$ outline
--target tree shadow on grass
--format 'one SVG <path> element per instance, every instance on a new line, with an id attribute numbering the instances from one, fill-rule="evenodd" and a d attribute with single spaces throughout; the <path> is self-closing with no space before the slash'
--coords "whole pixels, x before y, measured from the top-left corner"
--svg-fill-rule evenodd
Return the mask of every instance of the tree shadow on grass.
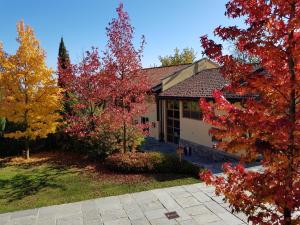
<path id="1" fill-rule="evenodd" d="M 43 189 L 48 188 L 58 188 L 63 190 L 66 188 L 55 180 L 61 176 L 72 172 L 65 170 L 62 168 L 53 167 L 49 166 L 51 167 L 39 168 L 33 170 L 28 173 L 18 174 L 9 179 L 0 179 L 0 189 L 4 191 L 0 194 L 0 198 L 6 199 L 8 203 L 16 200 L 20 200 L 28 196 L 34 195 Z"/>

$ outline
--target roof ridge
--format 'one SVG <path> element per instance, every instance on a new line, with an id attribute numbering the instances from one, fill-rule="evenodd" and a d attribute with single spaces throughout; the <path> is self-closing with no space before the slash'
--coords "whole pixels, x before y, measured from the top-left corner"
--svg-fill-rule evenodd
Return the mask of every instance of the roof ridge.
<path id="1" fill-rule="evenodd" d="M 217 67 L 215 68 L 207 68 L 200 71 L 192 75 L 192 77 L 200 73 L 211 70 L 218 70 L 222 67 Z"/>
<path id="2" fill-rule="evenodd" d="M 184 82 L 195 77 L 201 73 L 204 72 L 212 70 L 217 70 L 221 68 L 219 67 L 215 68 L 210 68 L 204 69 L 196 73 L 184 80 L 179 83 Z"/>
<path id="3" fill-rule="evenodd" d="M 205 60 L 207 60 L 213 63 L 217 66 L 218 65 L 206 57 L 204 57 L 200 59 L 195 61 L 195 62 L 192 63 L 188 66 L 184 68 L 178 69 L 180 70 L 175 71 L 164 78 L 160 79 L 162 80 L 172 76 L 175 74 L 180 72 L 187 68 L 192 66 L 195 65 L 195 64 Z M 196 74 L 198 73 L 195 73 L 191 76 L 192 77 Z M 204 71 L 202 70 L 198 72 Z M 188 78 L 187 79 L 191 78 L 190 77 Z M 203 69 L 206 70 L 208 69 Z"/>
<path id="4" fill-rule="evenodd" d="M 163 97 L 193 98 L 208 97 L 212 97 L 212 91 L 216 89 L 221 90 L 230 82 L 223 77 L 220 73 L 220 67 L 215 68 L 209 68 L 202 70 L 190 77 L 164 91 L 159 94 L 160 97 L 165 98 Z M 232 94 L 231 98 L 236 95 Z"/>
<path id="5" fill-rule="evenodd" d="M 198 72 L 193 74 L 193 75 L 182 81 L 183 82 L 190 79 L 194 78 L 199 75 L 200 75 L 200 73 L 212 70 L 216 70 L 220 68 L 206 68 L 208 69 L 204 69 Z"/>
<path id="6" fill-rule="evenodd" d="M 153 69 L 162 68 L 166 68 L 180 66 L 187 66 L 192 64 L 194 63 L 187 63 L 183 64 L 174 65 L 162 66 L 158 66 L 150 67 L 142 68 L 142 70 Z"/>

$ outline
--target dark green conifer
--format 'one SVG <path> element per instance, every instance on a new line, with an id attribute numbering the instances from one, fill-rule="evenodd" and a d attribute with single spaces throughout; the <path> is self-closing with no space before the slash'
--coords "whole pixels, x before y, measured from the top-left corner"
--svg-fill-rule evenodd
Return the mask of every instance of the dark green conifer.
<path id="1" fill-rule="evenodd" d="M 58 59 L 61 67 L 62 69 L 66 69 L 69 64 L 70 64 L 70 60 L 68 52 L 66 49 L 63 38 L 62 36 L 59 46 Z"/>

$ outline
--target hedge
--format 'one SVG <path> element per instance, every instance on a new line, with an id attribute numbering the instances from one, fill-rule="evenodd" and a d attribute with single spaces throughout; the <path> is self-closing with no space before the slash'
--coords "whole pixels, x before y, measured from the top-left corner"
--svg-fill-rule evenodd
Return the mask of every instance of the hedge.
<path id="1" fill-rule="evenodd" d="M 108 156 L 105 161 L 105 166 L 112 171 L 116 172 L 129 173 L 172 173 L 187 174 L 195 176 L 198 176 L 199 172 L 201 168 L 185 160 L 180 161 L 176 154 L 166 154 L 158 152 L 130 152 L 128 153 L 119 153 Z"/>

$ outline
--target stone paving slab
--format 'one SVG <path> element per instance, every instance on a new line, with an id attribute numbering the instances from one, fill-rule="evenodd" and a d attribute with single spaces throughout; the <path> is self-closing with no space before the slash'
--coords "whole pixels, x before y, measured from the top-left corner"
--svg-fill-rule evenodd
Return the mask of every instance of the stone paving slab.
<path id="1" fill-rule="evenodd" d="M 0 214 L 0 225 L 97 225 L 243 225 L 247 224 L 245 215 L 241 213 L 235 215 L 229 211 L 228 204 L 223 202 L 223 197 L 214 196 L 214 188 L 208 187 L 203 183 L 179 186 L 123 195 L 88 200 L 74 203 L 58 205 L 3 214 Z M 175 211 L 180 217 L 172 219 L 168 219 L 164 213 Z"/>

